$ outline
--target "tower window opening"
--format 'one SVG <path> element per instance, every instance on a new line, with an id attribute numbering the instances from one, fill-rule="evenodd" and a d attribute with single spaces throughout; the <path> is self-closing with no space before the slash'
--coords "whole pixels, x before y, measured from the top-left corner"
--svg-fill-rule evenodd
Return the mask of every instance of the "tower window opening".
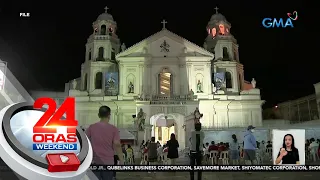
<path id="1" fill-rule="evenodd" d="M 228 49 L 225 47 L 223 47 L 223 60 L 229 60 L 229 56 Z"/>
<path id="2" fill-rule="evenodd" d="M 87 74 L 85 74 L 83 87 L 85 88 L 83 88 L 85 91 L 88 90 L 87 88 L 88 84 L 88 78 Z"/>
<path id="3" fill-rule="evenodd" d="M 106 25 L 102 25 L 100 29 L 100 35 L 106 35 Z"/>
<path id="4" fill-rule="evenodd" d="M 237 53 L 234 49 L 234 60 L 238 60 L 237 55 Z"/>
<path id="5" fill-rule="evenodd" d="M 97 61 L 104 61 L 104 48 L 102 47 L 101 46 L 98 50 L 98 56 Z"/>
<path id="6" fill-rule="evenodd" d="M 102 77 L 102 72 L 97 72 L 95 78 L 95 89 L 102 89 L 102 79 L 103 75 Z"/>
<path id="7" fill-rule="evenodd" d="M 226 88 L 232 88 L 232 77 L 230 72 L 226 72 L 225 74 L 226 82 Z"/>
<path id="8" fill-rule="evenodd" d="M 112 48 L 111 55 L 111 60 L 115 60 L 116 59 L 115 56 L 115 50 L 116 49 Z"/>
<path id="9" fill-rule="evenodd" d="M 91 58 L 91 51 L 89 51 L 88 56 L 88 60 L 91 60 L 92 56 Z"/>

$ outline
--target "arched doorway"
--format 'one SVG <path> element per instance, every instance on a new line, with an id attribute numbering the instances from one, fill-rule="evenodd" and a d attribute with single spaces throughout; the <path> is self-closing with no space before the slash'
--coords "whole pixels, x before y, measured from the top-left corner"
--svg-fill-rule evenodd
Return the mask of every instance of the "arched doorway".
<path id="1" fill-rule="evenodd" d="M 151 117 L 150 120 L 150 125 L 152 125 L 151 136 L 155 137 L 156 141 L 159 141 L 162 145 L 166 144 L 169 139 L 170 141 L 170 137 L 172 133 L 174 133 L 180 145 L 180 149 L 185 147 L 185 132 L 183 128 L 184 122 L 184 116 L 180 114 L 175 113 L 171 114 L 165 114 L 161 113 L 163 114 L 158 114 Z"/>

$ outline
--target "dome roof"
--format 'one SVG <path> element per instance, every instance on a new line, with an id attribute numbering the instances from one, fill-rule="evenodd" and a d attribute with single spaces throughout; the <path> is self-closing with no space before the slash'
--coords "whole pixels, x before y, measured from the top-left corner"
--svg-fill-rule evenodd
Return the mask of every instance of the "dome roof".
<path id="1" fill-rule="evenodd" d="M 221 15 L 223 14 L 217 13 L 213 15 L 212 16 L 210 20 L 211 21 L 215 21 L 213 20 L 220 21 L 226 21 L 226 20 L 225 16 Z"/>
<path id="2" fill-rule="evenodd" d="M 101 14 L 98 16 L 97 20 L 109 20 L 114 21 L 113 16 L 111 14 L 107 13 L 108 7 L 103 8 L 105 9 L 105 12 Z"/>

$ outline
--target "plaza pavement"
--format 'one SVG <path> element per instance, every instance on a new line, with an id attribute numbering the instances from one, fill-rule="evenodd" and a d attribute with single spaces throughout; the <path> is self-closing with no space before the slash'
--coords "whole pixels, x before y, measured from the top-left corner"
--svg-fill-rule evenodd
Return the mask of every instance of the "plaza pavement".
<path id="1" fill-rule="evenodd" d="M 277 179 L 281 180 L 287 178 L 291 180 L 300 180 L 304 179 L 311 180 L 319 180 L 320 172 L 253 172 L 250 174 L 243 172 L 203 172 L 202 180 L 277 180 Z M 189 180 L 190 178 L 188 172 L 158 172 L 154 173 L 140 172 L 117 172 L 117 180 L 163 180 L 167 179 L 172 180 Z M 178 165 L 185 165 L 189 164 L 188 159 L 186 158 L 179 158 L 176 163 Z M 313 163 L 307 163 L 308 165 L 315 164 L 320 165 L 320 161 Z M 195 174 L 195 180 L 196 178 L 196 172 Z"/>

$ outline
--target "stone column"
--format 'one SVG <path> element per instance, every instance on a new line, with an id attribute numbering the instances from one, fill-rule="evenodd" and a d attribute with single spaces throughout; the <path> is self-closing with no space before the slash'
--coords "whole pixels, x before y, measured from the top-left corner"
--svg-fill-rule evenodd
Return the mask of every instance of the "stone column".
<path id="1" fill-rule="evenodd" d="M 125 73 L 124 65 L 122 64 L 120 64 L 119 77 L 118 76 L 119 82 L 118 81 L 119 85 L 119 95 L 123 95 L 123 90 L 124 92 L 123 86 L 124 88 L 123 84 L 125 81 L 124 76 L 125 78 L 124 71 Z"/>
<path id="2" fill-rule="evenodd" d="M 143 87 L 144 77 L 144 65 L 139 65 L 139 90 L 138 93 L 139 91 L 138 95 L 139 94 L 145 93 L 142 91 L 144 91 Z"/>
<path id="3" fill-rule="evenodd" d="M 122 127 L 123 128 L 124 127 L 123 120 L 123 113 L 122 112 L 118 112 L 116 115 L 117 118 L 115 122 L 114 120 L 114 125 L 118 127 Z"/>
<path id="4" fill-rule="evenodd" d="M 145 143 L 147 140 L 151 140 L 151 137 L 152 125 L 148 124 L 145 124 L 144 129 L 144 137 Z"/>
<path id="5" fill-rule="evenodd" d="M 180 73 L 179 75 L 180 81 L 179 83 L 180 87 L 180 94 L 183 95 L 188 94 L 189 90 L 188 89 L 187 93 L 185 92 L 186 86 L 185 88 L 185 84 L 189 83 L 184 81 L 187 79 L 182 78 L 186 76 L 187 71 L 185 65 L 179 65 L 179 69 Z"/>
<path id="6" fill-rule="evenodd" d="M 192 88 L 193 92 L 194 90 L 195 92 L 194 87 L 192 87 L 193 85 L 192 81 L 193 79 L 191 73 L 191 64 L 187 64 L 187 68 L 188 80 L 188 93 Z"/>
<path id="7" fill-rule="evenodd" d="M 212 77 L 211 72 L 211 63 L 207 63 L 206 65 L 205 74 L 206 74 L 208 79 L 207 79 L 206 83 L 207 81 L 207 88 L 208 94 L 212 94 L 212 82 L 211 75 Z"/>

